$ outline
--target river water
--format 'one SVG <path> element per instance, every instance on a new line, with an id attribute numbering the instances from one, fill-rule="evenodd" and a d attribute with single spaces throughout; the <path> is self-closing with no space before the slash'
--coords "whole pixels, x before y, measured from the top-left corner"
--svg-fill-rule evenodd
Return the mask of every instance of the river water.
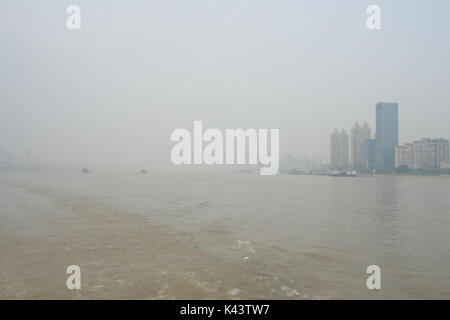
<path id="1" fill-rule="evenodd" d="M 94 171 L 83 175 L 77 170 L 4 171 L 0 172 L 0 298 L 7 299 L 265 299 L 432 299 L 450 299 L 450 177 L 375 176 L 371 177 L 340 178 L 324 176 L 263 176 L 248 173 L 176 172 L 151 172 L 147 173 Z M 81 270 L 81 290 L 67 290 L 65 269 L 70 265 L 79 265 Z M 366 285 L 368 265 L 378 265 L 381 269 L 381 290 L 369 290 Z"/>

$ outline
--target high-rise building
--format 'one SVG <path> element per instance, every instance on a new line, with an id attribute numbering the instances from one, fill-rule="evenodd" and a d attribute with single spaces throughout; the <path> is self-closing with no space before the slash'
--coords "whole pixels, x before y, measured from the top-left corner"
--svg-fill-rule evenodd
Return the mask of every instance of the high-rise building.
<path id="1" fill-rule="evenodd" d="M 348 168 L 349 162 L 349 140 L 348 135 L 344 129 L 342 129 L 340 135 L 340 167 L 343 168 Z"/>
<path id="2" fill-rule="evenodd" d="M 361 127 L 358 122 L 357 122 L 351 131 L 351 140 L 352 168 L 360 168 L 364 167 L 364 142 L 369 139 L 370 139 L 371 135 L 370 129 L 366 121 Z"/>
<path id="3" fill-rule="evenodd" d="M 339 134 L 336 128 L 330 136 L 330 161 L 331 167 L 336 168 L 348 168 L 348 155 L 349 151 L 348 140 L 348 135 L 343 128 Z"/>
<path id="4" fill-rule="evenodd" d="M 365 121 L 361 128 L 362 145 L 365 141 L 371 139 L 371 131 L 369 126 L 368 125 Z"/>
<path id="5" fill-rule="evenodd" d="M 351 130 L 351 159 L 352 167 L 354 168 L 358 168 L 361 164 L 361 148 L 360 150 L 361 144 L 360 146 L 361 138 L 361 128 L 358 122 L 357 122 Z"/>
<path id="6" fill-rule="evenodd" d="M 414 141 L 413 143 L 407 143 L 401 146 L 396 147 L 395 152 L 395 167 L 406 166 L 413 169 L 437 169 L 442 167 L 446 167 L 449 161 L 449 140 L 445 139 L 437 139 L 423 138 L 423 139 Z"/>
<path id="7" fill-rule="evenodd" d="M 440 138 L 442 139 L 437 139 L 437 143 L 438 159 L 441 169 L 443 167 L 448 167 L 446 166 L 450 163 L 449 154 L 449 141 L 448 139 L 444 139 Z"/>
<path id="8" fill-rule="evenodd" d="M 374 169 L 376 165 L 375 148 L 376 148 L 375 143 L 375 139 L 368 139 L 364 141 L 363 148 L 364 152 L 363 153 L 363 167 L 366 169 Z"/>
<path id="9" fill-rule="evenodd" d="M 337 130 L 335 128 L 330 136 L 330 165 L 335 168 L 339 166 L 340 152 L 340 136 Z"/>
<path id="10" fill-rule="evenodd" d="M 395 149 L 398 145 L 398 103 L 390 103 L 380 102 L 376 104 L 376 168 L 381 171 L 392 170 L 395 166 Z"/>

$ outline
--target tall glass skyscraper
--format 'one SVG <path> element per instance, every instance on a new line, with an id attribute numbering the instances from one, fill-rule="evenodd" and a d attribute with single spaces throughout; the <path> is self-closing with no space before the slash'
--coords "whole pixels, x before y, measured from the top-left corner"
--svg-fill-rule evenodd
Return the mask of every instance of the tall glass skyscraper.
<path id="1" fill-rule="evenodd" d="M 390 103 L 380 102 L 376 104 L 376 166 L 377 170 L 385 171 L 386 170 L 392 170 L 395 166 L 395 149 L 398 145 L 398 103 Z"/>

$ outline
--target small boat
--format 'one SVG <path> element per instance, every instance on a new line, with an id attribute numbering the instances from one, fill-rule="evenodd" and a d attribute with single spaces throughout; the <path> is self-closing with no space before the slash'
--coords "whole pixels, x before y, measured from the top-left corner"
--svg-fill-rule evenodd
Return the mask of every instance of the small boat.
<path id="1" fill-rule="evenodd" d="M 356 171 L 354 170 L 350 170 L 346 171 L 342 170 L 334 170 L 329 173 L 329 176 L 336 177 L 356 177 L 357 175 Z"/>
<path id="2" fill-rule="evenodd" d="M 326 171 L 320 170 L 314 170 L 310 173 L 313 175 L 328 175 L 330 174 Z"/>
<path id="3" fill-rule="evenodd" d="M 148 172 L 144 169 L 143 169 L 139 172 L 142 174 L 146 174 Z"/>
<path id="4" fill-rule="evenodd" d="M 87 168 L 83 168 L 81 171 L 81 173 L 90 173 L 90 172 Z"/>

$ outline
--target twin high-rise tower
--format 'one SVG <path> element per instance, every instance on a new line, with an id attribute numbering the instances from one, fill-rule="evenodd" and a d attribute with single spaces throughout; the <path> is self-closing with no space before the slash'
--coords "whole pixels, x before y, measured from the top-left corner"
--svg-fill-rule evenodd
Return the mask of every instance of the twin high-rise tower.
<path id="1" fill-rule="evenodd" d="M 348 167 L 349 160 L 348 158 L 349 150 L 348 135 L 344 129 L 339 133 L 335 128 L 330 137 L 330 154 L 331 158 L 330 160 L 332 168 L 338 168 L 343 169 Z"/>
<path id="2" fill-rule="evenodd" d="M 352 167 L 356 169 L 365 167 L 365 162 L 364 145 L 365 141 L 371 139 L 371 132 L 369 127 L 366 121 L 361 127 L 358 122 L 357 122 L 351 131 L 351 153 Z"/>
<path id="3" fill-rule="evenodd" d="M 376 138 L 371 140 L 371 132 L 369 126 L 365 122 L 361 127 L 357 122 L 351 131 L 351 164 L 348 160 L 349 149 L 348 146 L 348 136 L 343 129 L 340 134 L 335 128 L 330 137 L 330 163 L 332 168 L 348 168 L 350 164 L 355 169 L 370 169 L 375 168 L 380 171 L 391 171 L 395 166 L 395 149 L 398 145 L 398 103 L 387 103 L 381 102 L 376 104 Z"/>

